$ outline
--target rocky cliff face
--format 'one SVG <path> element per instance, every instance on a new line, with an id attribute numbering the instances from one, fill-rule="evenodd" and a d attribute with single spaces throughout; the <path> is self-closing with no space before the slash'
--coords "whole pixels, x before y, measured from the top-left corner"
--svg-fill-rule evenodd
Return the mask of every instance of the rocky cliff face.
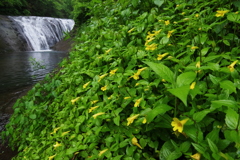
<path id="1" fill-rule="evenodd" d="M 6 16 L 4 16 L 0 15 L 0 50 L 1 52 L 14 51 L 22 51 L 26 50 L 27 46 L 27 44 L 25 40 L 20 36 L 22 35 L 18 33 L 15 27 L 15 25 L 13 21 Z"/>

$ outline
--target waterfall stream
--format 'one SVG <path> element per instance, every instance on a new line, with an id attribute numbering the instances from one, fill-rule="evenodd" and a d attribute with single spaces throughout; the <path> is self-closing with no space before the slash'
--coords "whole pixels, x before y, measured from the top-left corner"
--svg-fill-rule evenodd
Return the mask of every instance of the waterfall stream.
<path id="1" fill-rule="evenodd" d="M 52 46 L 63 38 L 65 32 L 69 32 L 73 28 L 74 24 L 74 20 L 70 19 L 65 19 L 46 17 L 26 16 L 9 16 L 9 17 L 15 24 L 15 26 L 18 32 L 28 45 L 28 50 L 38 51 L 43 50 L 49 50 Z"/>

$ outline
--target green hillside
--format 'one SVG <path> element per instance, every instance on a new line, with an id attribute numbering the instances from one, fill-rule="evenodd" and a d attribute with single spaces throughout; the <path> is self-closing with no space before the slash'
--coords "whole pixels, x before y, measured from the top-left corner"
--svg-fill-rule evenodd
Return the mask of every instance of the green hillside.
<path id="1" fill-rule="evenodd" d="M 14 105 L 15 110 L 3 136 L 9 138 L 11 146 L 19 149 L 19 155 L 13 159 L 20 160 L 26 159 L 57 160 L 97 159 L 118 160 L 152 160 L 156 159 L 167 160 L 181 159 L 232 160 L 240 159 L 240 117 L 239 96 L 240 92 L 239 59 L 239 40 L 240 6 L 239 1 L 215 0 L 208 1 L 204 0 L 104 0 L 92 0 L 88 5 L 90 19 L 84 24 L 79 27 L 72 50 L 69 54 L 69 58 L 63 60 L 60 65 L 60 69 L 46 76 L 45 80 L 38 83 L 23 97 Z M 75 6 L 74 15 L 78 17 L 77 7 Z M 79 7 L 84 6 L 85 3 L 79 3 Z"/>

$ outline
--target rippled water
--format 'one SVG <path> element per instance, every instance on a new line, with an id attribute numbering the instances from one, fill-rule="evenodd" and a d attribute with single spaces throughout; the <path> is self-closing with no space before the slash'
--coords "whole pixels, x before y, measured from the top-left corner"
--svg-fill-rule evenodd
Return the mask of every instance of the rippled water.
<path id="1" fill-rule="evenodd" d="M 24 52 L 4 53 L 0 53 L 0 94 L 3 94 L 16 89 L 27 86 L 35 84 L 38 81 L 43 79 L 46 74 L 52 71 L 63 58 L 67 56 L 67 52 L 51 51 L 45 51 L 37 52 L 33 51 L 35 52 Z M 39 64 L 41 65 L 36 65 Z"/>

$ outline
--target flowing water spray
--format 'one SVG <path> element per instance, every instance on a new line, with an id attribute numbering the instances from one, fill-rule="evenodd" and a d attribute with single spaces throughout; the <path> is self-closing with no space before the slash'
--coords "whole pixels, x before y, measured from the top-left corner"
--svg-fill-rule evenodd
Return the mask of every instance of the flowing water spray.
<path id="1" fill-rule="evenodd" d="M 10 19 L 16 24 L 16 28 L 17 30 L 25 40 L 29 46 L 28 50 L 38 51 L 43 50 L 49 50 L 52 46 L 63 38 L 65 32 L 69 32 L 73 27 L 75 23 L 72 19 L 65 19 L 46 17 L 26 16 L 9 16 Z"/>

